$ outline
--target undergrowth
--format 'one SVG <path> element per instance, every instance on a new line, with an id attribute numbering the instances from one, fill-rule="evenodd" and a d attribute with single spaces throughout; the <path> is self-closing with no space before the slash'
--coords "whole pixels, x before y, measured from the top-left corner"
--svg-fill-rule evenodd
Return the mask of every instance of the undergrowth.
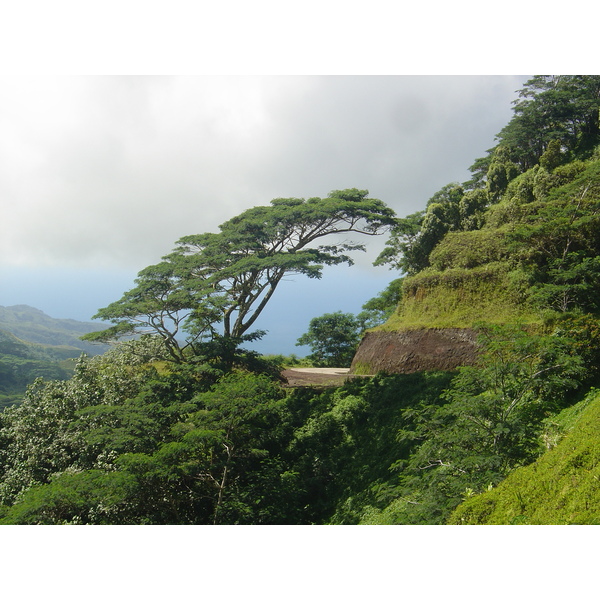
<path id="1" fill-rule="evenodd" d="M 552 420 L 558 431 L 566 432 L 563 438 L 533 464 L 515 470 L 496 488 L 467 500 L 456 509 L 449 519 L 450 524 L 600 524 L 600 447 L 597 442 L 600 435 L 600 390 L 593 389 L 580 403 L 563 411 Z"/>

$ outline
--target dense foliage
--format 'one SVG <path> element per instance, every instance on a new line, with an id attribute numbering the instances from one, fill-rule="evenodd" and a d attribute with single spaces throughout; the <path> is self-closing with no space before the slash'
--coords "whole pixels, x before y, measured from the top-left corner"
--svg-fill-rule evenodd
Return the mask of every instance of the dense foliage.
<path id="1" fill-rule="evenodd" d="M 149 338 L 138 342 L 129 342 L 103 356 L 81 360 L 73 378 L 65 382 L 36 382 L 21 405 L 0 413 L 0 499 L 5 523 L 128 523 L 132 524 L 295 523 L 358 522 L 362 504 L 390 480 L 389 466 L 400 456 L 406 456 L 410 444 L 396 440 L 401 408 L 410 404 L 415 396 L 436 398 L 450 377 L 444 373 L 355 380 L 336 390 L 285 390 L 269 376 L 238 370 L 222 377 L 216 383 L 192 366 L 177 367 L 165 361 L 161 341 Z"/>
<path id="2" fill-rule="evenodd" d="M 498 145 L 473 164 L 471 181 L 444 186 L 421 211 L 397 221 L 384 205 L 358 190 L 335 191 L 326 199 L 280 199 L 246 212 L 221 226 L 221 233 L 185 237 L 164 261 L 141 272 L 134 289 L 98 313 L 114 325 L 97 340 L 148 330 L 153 334 L 122 343 L 103 356 L 80 359 L 70 380 L 37 379 L 22 404 L 0 412 L 0 523 L 183 524 L 390 524 L 598 522 L 597 442 L 598 393 L 589 389 L 600 384 L 600 150 L 599 142 L 600 78 L 596 76 L 537 76 L 524 86 L 512 120 L 498 135 Z M 261 333 L 249 332 L 286 272 L 319 277 L 322 265 L 350 261 L 343 252 L 360 248 L 355 243 L 313 247 L 309 243 L 346 230 L 373 235 L 393 224 L 388 245 L 377 261 L 403 273 L 357 316 L 337 312 L 317 318 L 303 341 L 313 344 L 316 362 L 347 360 L 354 333 L 390 317 L 384 327 L 476 327 L 479 332 L 479 364 L 452 371 L 353 378 L 338 388 L 287 388 L 280 377 L 281 359 L 268 359 L 242 347 L 241 342 Z"/>
<path id="3" fill-rule="evenodd" d="M 431 198 L 424 211 L 400 220 L 378 262 L 405 271 L 400 305 L 385 328 L 436 326 L 472 327 L 477 320 L 487 323 L 481 365 L 461 369 L 444 395 L 443 405 L 407 411 L 405 416 L 417 425 L 399 435 L 422 440 L 408 461 L 397 463 L 401 471 L 398 498 L 383 510 L 374 510 L 363 522 L 387 523 L 444 522 L 462 495 L 467 498 L 495 485 L 520 466 L 534 461 L 539 452 L 544 420 L 577 398 L 575 390 L 584 390 L 597 379 L 600 281 L 597 268 L 600 251 L 600 80 L 597 76 L 537 77 L 526 83 L 515 106 L 515 116 L 498 136 L 499 144 L 472 166 L 473 180 L 446 186 Z M 514 325 L 493 328 L 491 323 Z"/>
<path id="4" fill-rule="evenodd" d="M 598 357 L 579 352 L 589 328 L 582 326 L 577 336 L 570 329 L 557 327 L 552 335 L 532 335 L 519 328 L 482 330 L 486 350 L 481 367 L 464 367 L 456 373 L 424 373 L 356 378 L 335 389 L 288 388 L 267 372 L 257 373 L 240 364 L 228 373 L 193 364 L 177 365 L 165 360 L 167 354 L 161 339 L 154 336 L 126 343 L 102 356 L 79 360 L 74 377 L 67 381 L 37 381 L 21 405 L 0 412 L 0 523 L 181 524 L 266 524 L 443 523 L 463 499 L 498 484 L 515 468 L 529 463 L 543 452 L 544 420 L 572 402 L 588 375 L 587 365 Z"/>
<path id="5" fill-rule="evenodd" d="M 495 488 L 465 501 L 450 515 L 449 524 L 562 524 L 595 525 L 600 524 L 600 447 L 598 443 L 600 416 L 600 396 L 598 390 L 593 389 L 581 402 L 565 410 L 548 423 L 546 439 L 549 443 L 549 451 L 533 464 L 514 471 Z"/>
<path id="6" fill-rule="evenodd" d="M 600 76 L 536 76 L 525 84 L 514 107 L 515 114 L 509 123 L 498 135 L 498 145 L 488 151 L 488 156 L 476 160 L 470 170 L 475 174 L 471 180 L 462 184 L 452 183 L 445 186 L 429 200 L 425 210 L 398 220 L 386 247 L 375 264 L 388 264 L 409 274 L 414 274 L 430 266 L 430 253 L 448 232 L 478 230 L 486 224 L 486 209 L 502 200 L 511 201 L 510 184 L 520 178 L 523 184 L 528 179 L 527 190 L 519 189 L 519 203 L 543 199 L 549 189 L 572 180 L 582 162 L 591 159 L 600 140 Z"/>
<path id="7" fill-rule="evenodd" d="M 418 445 L 408 459 L 398 461 L 394 467 L 400 472 L 394 500 L 382 510 L 374 509 L 364 517 L 366 523 L 390 523 L 421 524 L 444 523 L 452 509 L 465 497 L 478 493 L 498 484 L 511 471 L 536 459 L 542 451 L 540 440 L 544 419 L 574 400 L 573 392 L 580 388 L 586 372 L 583 359 L 577 354 L 575 342 L 558 335 L 536 335 L 519 328 L 508 326 L 500 328 L 487 328 L 482 331 L 481 343 L 484 350 L 478 367 L 461 367 L 443 394 L 432 405 L 421 401 L 402 411 L 404 426 L 399 432 L 398 439 L 416 441 Z"/>

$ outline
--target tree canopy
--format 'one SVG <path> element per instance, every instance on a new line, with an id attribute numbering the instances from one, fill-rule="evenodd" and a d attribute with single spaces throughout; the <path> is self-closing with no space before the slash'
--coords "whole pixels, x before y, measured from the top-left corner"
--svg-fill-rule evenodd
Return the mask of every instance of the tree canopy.
<path id="1" fill-rule="evenodd" d="M 301 346 L 307 345 L 311 347 L 312 353 L 307 357 L 319 367 L 349 367 L 359 342 L 362 329 L 360 320 L 352 314 L 337 311 L 311 319 L 308 331 L 298 338 L 296 345 Z"/>
<path id="2" fill-rule="evenodd" d="M 378 199 L 368 198 L 367 190 L 347 189 L 333 191 L 325 198 L 280 198 L 272 200 L 269 206 L 254 207 L 220 225 L 220 232 L 185 236 L 176 242 L 176 248 L 159 263 L 148 267 L 139 273 L 133 289 L 125 293 L 121 299 L 98 311 L 95 317 L 112 322 L 113 326 L 102 332 L 89 335 L 85 338 L 102 341 L 144 332 L 156 333 L 163 338 L 173 361 L 184 362 L 186 354 L 198 354 L 199 343 L 219 337 L 242 340 L 262 333 L 249 333 L 285 275 L 298 274 L 320 279 L 324 265 L 354 264 L 347 252 L 364 250 L 364 246 L 352 241 L 340 240 L 339 234 L 355 233 L 372 236 L 380 234 L 395 223 L 394 212 Z M 331 245 L 317 245 L 325 237 L 333 238 Z M 188 335 L 184 343 L 180 341 L 182 331 Z"/>
<path id="3" fill-rule="evenodd" d="M 552 140 L 559 140 L 564 148 L 576 154 L 587 153 L 598 142 L 600 131 L 599 111 L 600 107 L 600 76 L 581 75 L 559 76 L 539 75 L 526 82 L 519 94 L 520 98 L 515 103 L 514 109 L 515 115 L 508 125 L 497 135 L 500 142 L 509 148 L 512 159 L 520 166 L 523 171 L 535 165 Z"/>

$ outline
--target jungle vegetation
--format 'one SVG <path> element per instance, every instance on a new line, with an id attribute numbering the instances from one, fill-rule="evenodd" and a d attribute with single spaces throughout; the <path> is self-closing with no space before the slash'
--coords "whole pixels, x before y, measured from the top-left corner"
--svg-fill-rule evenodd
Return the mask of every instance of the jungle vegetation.
<path id="1" fill-rule="evenodd" d="M 97 314 L 113 324 L 107 331 L 85 337 L 103 340 L 139 333 L 140 339 L 122 341 L 104 355 L 80 358 L 71 379 L 40 378 L 29 388 L 23 403 L 0 412 L 0 524 L 331 524 L 598 523 L 600 492 L 597 482 L 597 422 L 600 354 L 600 76 L 536 76 L 523 86 L 510 123 L 497 135 L 497 144 L 473 164 L 471 181 L 447 184 L 429 200 L 424 210 L 401 219 L 362 190 L 335 191 L 323 199 L 279 199 L 226 222 L 219 233 L 186 237 L 160 263 L 141 271 L 135 288 Z M 361 248 L 354 243 L 335 244 L 339 232 L 374 235 L 388 230 L 390 239 L 376 263 L 400 271 L 398 280 L 365 307 L 388 317 L 381 329 L 421 327 L 473 327 L 480 333 L 480 363 L 453 371 L 355 378 L 334 389 L 287 389 L 280 379 L 281 362 L 244 349 L 242 342 L 263 334 L 251 328 L 286 272 L 319 277 L 322 265 L 351 261 L 346 252 Z M 187 332 L 184 342 L 173 334 L 178 328 Z M 316 246 L 327 235 L 332 244 Z"/>

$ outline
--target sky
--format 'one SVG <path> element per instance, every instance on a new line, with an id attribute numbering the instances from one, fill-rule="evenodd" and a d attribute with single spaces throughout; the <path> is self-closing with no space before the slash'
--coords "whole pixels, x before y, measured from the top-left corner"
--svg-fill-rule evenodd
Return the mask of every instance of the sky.
<path id="1" fill-rule="evenodd" d="M 89 321 L 98 309 L 121 297 L 141 269 L 160 260 L 183 235 L 217 231 L 219 224 L 249 208 L 279 197 L 324 197 L 332 190 L 356 187 L 385 202 L 401 217 L 422 209 L 433 194 L 446 184 L 470 178 L 469 166 L 495 144 L 494 137 L 512 117 L 512 101 L 528 76 L 334 75 L 16 75 L 0 79 L 0 197 L 3 209 L 0 224 L 0 305 L 30 304 L 54 317 Z M 327 268 L 319 282 L 296 277 L 284 282 L 256 325 L 270 333 L 253 347 L 264 353 L 307 354 L 308 348 L 295 346 L 296 339 L 307 330 L 311 318 L 332 311 L 359 312 L 363 303 L 383 290 L 399 273 L 371 265 L 386 242 L 384 237 L 364 240 L 368 252 L 355 255 L 355 266 Z"/>

